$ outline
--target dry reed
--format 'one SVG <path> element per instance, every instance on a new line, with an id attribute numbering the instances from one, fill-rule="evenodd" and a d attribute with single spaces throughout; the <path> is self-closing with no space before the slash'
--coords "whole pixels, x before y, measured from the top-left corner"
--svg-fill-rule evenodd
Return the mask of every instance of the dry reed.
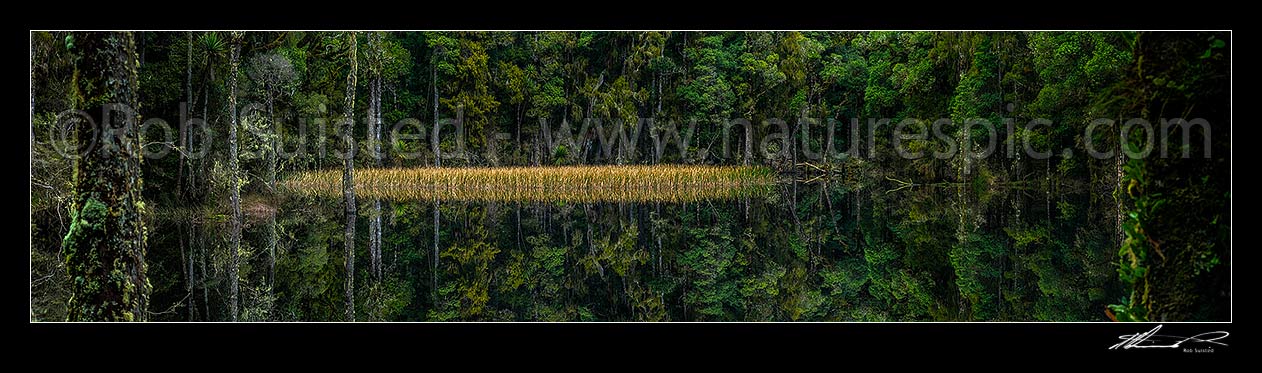
<path id="1" fill-rule="evenodd" d="M 355 171 L 356 194 L 363 197 L 396 200 L 432 199 L 468 201 L 515 201 L 530 202 L 563 201 L 580 203 L 593 202 L 685 202 L 702 200 L 739 198 L 765 192 L 775 181 L 775 175 L 768 168 L 743 166 L 633 165 L 625 166 L 498 167 L 494 168 L 401 168 L 359 169 Z M 341 196 L 341 170 L 334 169 L 302 172 L 287 179 L 283 184 L 299 193 L 324 196 Z"/>

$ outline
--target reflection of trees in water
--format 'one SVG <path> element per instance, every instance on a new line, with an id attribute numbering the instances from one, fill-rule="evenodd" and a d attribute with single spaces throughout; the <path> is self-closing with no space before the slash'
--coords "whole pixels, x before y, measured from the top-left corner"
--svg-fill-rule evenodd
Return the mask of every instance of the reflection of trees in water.
<path id="1" fill-rule="evenodd" d="M 379 250 L 357 244 L 360 261 L 381 270 L 355 272 L 356 315 L 367 320 L 1100 320 L 1102 307 L 1117 294 L 1109 265 L 1108 224 L 1096 224 L 1108 210 L 1084 195 L 1053 196 L 1053 211 L 1045 212 L 1046 191 L 1034 189 L 975 190 L 971 187 L 914 187 L 891 193 L 878 184 L 854 191 L 841 184 L 799 184 L 795 194 L 789 184 L 760 198 L 682 203 L 499 203 L 415 201 L 382 204 Z M 328 199 L 295 197 L 287 201 L 276 221 L 280 250 L 243 250 L 251 259 L 242 261 L 243 313 L 272 320 L 341 320 L 343 316 L 344 254 L 328 252 L 342 243 L 344 222 L 336 218 L 341 205 Z M 173 283 L 174 292 L 155 291 L 155 299 L 185 298 L 189 290 L 175 269 L 159 280 Z M 248 225 L 244 240 L 270 246 L 271 224 Z M 379 224 L 366 207 L 362 225 Z M 220 301 L 212 278 L 209 302 Z M 192 231 L 214 231 L 214 226 L 194 226 Z M 186 265 L 172 255 L 170 268 Z M 361 242 L 377 232 L 361 230 Z M 252 295 L 256 288 L 275 295 Z"/>

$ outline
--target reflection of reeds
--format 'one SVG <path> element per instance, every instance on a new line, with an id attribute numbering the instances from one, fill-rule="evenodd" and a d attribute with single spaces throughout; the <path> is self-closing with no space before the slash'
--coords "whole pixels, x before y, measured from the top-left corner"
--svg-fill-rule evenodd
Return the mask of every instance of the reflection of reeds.
<path id="1" fill-rule="evenodd" d="M 637 165 L 630 166 L 503 167 L 499 168 L 416 168 L 360 169 L 355 171 L 356 194 L 364 197 L 403 200 L 439 198 L 445 200 L 492 201 L 553 201 L 586 202 L 649 201 L 680 202 L 743 197 L 766 191 L 775 181 L 775 175 L 768 169 L 761 167 L 733 166 Z M 285 185 L 300 193 L 329 196 L 341 196 L 341 170 L 304 171 L 286 180 Z"/>

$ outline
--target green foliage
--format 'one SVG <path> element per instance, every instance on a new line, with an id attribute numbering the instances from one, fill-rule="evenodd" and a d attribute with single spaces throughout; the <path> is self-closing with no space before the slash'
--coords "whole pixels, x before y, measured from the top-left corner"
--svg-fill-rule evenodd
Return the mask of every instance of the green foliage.
<path id="1" fill-rule="evenodd" d="M 692 242 L 691 248 L 683 252 L 679 262 L 685 268 L 690 283 L 684 293 L 684 301 L 697 311 L 697 318 L 704 320 L 730 320 L 736 318 L 736 313 L 740 308 L 740 294 L 736 284 L 731 278 L 735 273 L 736 252 L 730 236 L 715 228 L 707 229 L 694 228 L 689 230 Z"/>
<path id="2" fill-rule="evenodd" d="M 1225 158 L 1200 158 L 1198 151 L 1227 148 L 1225 136 L 1215 136 L 1206 150 L 1203 142 L 1193 141 L 1185 145 L 1193 157 L 1153 157 L 1131 160 L 1125 164 L 1123 179 L 1116 194 L 1126 205 L 1122 226 L 1125 238 L 1117 252 L 1118 275 L 1130 293 L 1120 304 L 1111 305 L 1110 309 L 1120 321 L 1215 319 L 1227 314 L 1228 297 L 1217 290 L 1228 286 L 1226 254 L 1230 244 L 1229 229 L 1230 194 L 1222 180 L 1230 177 Z M 1182 117 L 1198 117 L 1215 123 L 1227 123 L 1228 114 L 1220 107 L 1209 103 L 1224 100 L 1230 95 L 1223 87 L 1227 77 L 1214 71 L 1227 67 L 1226 57 L 1219 52 L 1227 44 L 1219 35 L 1208 33 L 1185 39 L 1156 33 L 1139 35 L 1133 42 L 1137 63 L 1130 67 L 1127 80 L 1118 84 L 1119 89 L 1145 94 L 1142 99 L 1132 97 L 1115 103 L 1123 110 L 1137 111 L 1143 115 L 1167 117 L 1170 110 L 1178 111 Z M 1132 150 L 1153 142 L 1133 132 L 1124 142 Z M 1208 132 L 1188 134 L 1208 140 Z"/>
<path id="3" fill-rule="evenodd" d="M 788 151 L 851 146 L 848 118 L 950 118 L 943 134 L 979 152 L 989 134 L 965 120 L 1015 118 L 1016 127 L 998 129 L 998 153 L 987 159 L 893 158 L 892 126 L 860 130 L 875 146 L 822 162 L 805 160 L 831 174 L 820 194 L 816 183 L 784 183 L 752 198 L 633 201 L 525 201 L 474 188 L 462 195 L 480 198 L 443 199 L 436 223 L 428 199 L 403 198 L 387 208 L 383 238 L 392 258 L 382 281 L 358 271 L 354 280 L 360 316 L 379 320 L 1102 320 L 1104 307 L 1119 320 L 1222 319 L 1230 275 L 1230 115 L 1223 104 L 1230 95 L 1230 35 L 1217 33 L 1037 32 L 365 32 L 354 55 L 343 32 L 251 32 L 242 41 L 241 101 L 271 101 L 275 116 L 252 112 L 242 117 L 241 174 L 232 177 L 226 158 L 230 37 L 221 32 L 137 33 L 136 103 L 147 117 L 174 118 L 191 90 L 193 116 L 205 116 L 209 131 L 190 140 L 210 150 L 208 158 L 181 163 L 176 156 L 146 161 L 136 169 L 149 186 L 133 206 L 197 205 L 190 221 L 214 232 L 231 219 L 222 202 L 230 191 L 257 192 L 251 184 L 265 177 L 273 139 L 284 151 L 325 149 L 325 156 L 280 157 L 281 178 L 301 182 L 338 164 L 339 139 L 325 128 L 342 117 L 350 57 L 362 62 L 354 115 L 362 118 L 372 80 L 381 77 L 381 109 L 387 127 L 403 118 L 418 118 L 420 127 L 403 126 L 404 133 L 430 136 L 435 120 L 460 118 L 466 133 L 462 155 L 450 126 L 442 128 L 443 165 L 478 171 L 484 166 L 702 164 L 743 164 L 748 150 L 752 167 L 733 173 L 732 178 L 770 180 L 789 168 Z M 32 36 L 32 276 L 63 284 L 32 284 L 33 304 L 65 304 L 70 287 L 84 295 L 116 284 L 130 298 L 143 292 L 121 280 L 128 271 L 104 260 L 101 268 L 84 267 L 98 242 L 101 205 L 112 221 L 135 225 L 146 218 L 105 195 L 75 192 L 70 161 L 55 155 L 54 114 L 114 99 L 114 92 L 90 85 L 111 81 L 74 73 L 93 41 L 81 34 L 36 31 Z M 284 204 L 278 225 L 291 249 L 276 257 L 276 278 L 263 282 L 265 244 L 242 245 L 242 317 L 251 320 L 329 320 L 342 313 L 343 254 L 327 250 L 342 243 L 340 209 L 323 206 L 323 199 L 286 194 L 257 211 Z M 1214 122 L 1213 158 L 1198 158 L 1208 131 L 1192 128 L 1187 148 L 1196 159 L 1132 159 L 1118 181 L 1117 162 L 1083 157 L 1087 139 L 1106 152 L 1146 145 L 1139 137 L 1119 138 L 1119 125 L 1098 128 L 1089 140 L 1083 131 L 1089 118 L 1165 117 L 1205 117 Z M 404 171 L 434 164 L 429 137 L 386 144 L 418 156 L 386 158 L 380 170 L 361 164 L 361 185 L 398 183 Z M 211 305 L 225 302 L 229 251 L 211 242 L 206 274 L 186 274 Z M 146 258 L 164 278 L 154 289 L 164 308 L 190 297 L 175 280 L 188 271 L 172 248 Z M 759 143 L 782 130 L 764 119 L 800 117 L 838 119 L 831 145 L 813 124 L 788 140 Z M 1054 153 L 1049 161 L 1006 153 L 1004 141 L 1029 137 L 1035 150 Z M 663 131 L 669 119 L 696 126 L 686 147 Z M 145 233 L 163 239 L 162 247 L 194 250 L 164 228 Z M 948 149 L 934 139 L 906 142 L 908 149 L 930 153 Z M 754 144 L 747 144 L 741 127 L 723 127 L 732 118 L 750 119 Z M 666 140 L 692 153 L 656 152 L 655 141 Z M 197 302 L 201 319 L 216 319 L 225 312 Z M 907 180 L 917 186 L 890 192 L 882 180 Z M 461 179 L 481 187 L 506 185 L 504 179 Z M 634 144 L 631 123 L 653 115 Z M 1054 124 L 1026 129 L 1021 124 L 1038 116 Z M 106 190 L 123 184 L 88 175 Z M 352 138 L 364 138 L 368 125 L 354 124 Z M 55 318 L 62 313 L 39 309 L 32 318 Z M 53 255 L 65 260 L 65 268 L 47 263 Z M 930 123 L 915 123 L 910 131 L 928 130 Z"/>
<path id="4" fill-rule="evenodd" d="M 833 268 L 820 273 L 824 284 L 830 295 L 841 299 L 848 303 L 859 301 L 854 297 L 858 296 L 868 282 L 867 272 L 865 267 L 861 262 L 853 260 L 840 262 Z"/>
<path id="5" fill-rule="evenodd" d="M 967 239 L 955 246 L 949 254 L 951 265 L 955 269 L 956 281 L 961 297 L 967 301 L 970 306 L 970 320 L 994 320 L 999 317 L 1001 304 L 998 288 L 1001 281 L 1000 270 L 1005 252 L 999 241 L 992 237 L 970 235 Z"/>

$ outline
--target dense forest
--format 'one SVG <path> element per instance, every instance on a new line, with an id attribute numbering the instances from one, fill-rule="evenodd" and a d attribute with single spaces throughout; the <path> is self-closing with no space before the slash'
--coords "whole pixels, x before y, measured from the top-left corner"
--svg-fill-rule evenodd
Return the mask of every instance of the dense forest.
<path id="1" fill-rule="evenodd" d="M 243 320 L 933 320 L 1162 321 L 1229 320 L 1231 280 L 1230 35 L 1226 33 L 1104 32 L 212 32 L 33 32 L 31 36 L 31 320 Z M 778 176 L 776 188 L 721 201 L 497 201 L 400 198 L 355 192 L 366 170 L 680 164 L 757 167 Z M 291 192 L 293 181 L 325 174 L 340 188 L 332 198 Z M 907 151 L 948 156 L 902 156 Z"/>

